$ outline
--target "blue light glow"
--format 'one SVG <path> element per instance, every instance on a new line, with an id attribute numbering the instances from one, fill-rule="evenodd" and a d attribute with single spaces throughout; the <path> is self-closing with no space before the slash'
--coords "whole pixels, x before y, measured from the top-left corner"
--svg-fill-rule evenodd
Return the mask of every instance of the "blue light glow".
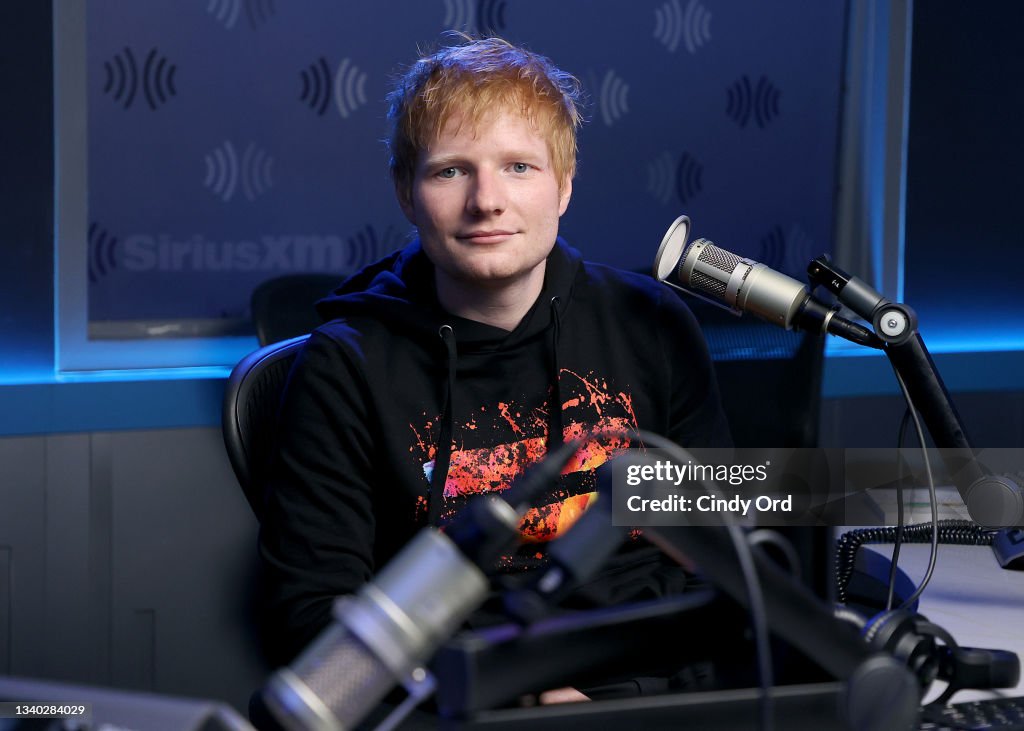
<path id="1" fill-rule="evenodd" d="M 232 369 L 228 366 L 200 366 L 198 367 L 163 368 L 139 369 L 116 369 L 92 371 L 63 372 L 55 376 L 54 381 L 58 383 L 123 382 L 148 381 L 177 381 L 201 379 L 226 379 Z"/>

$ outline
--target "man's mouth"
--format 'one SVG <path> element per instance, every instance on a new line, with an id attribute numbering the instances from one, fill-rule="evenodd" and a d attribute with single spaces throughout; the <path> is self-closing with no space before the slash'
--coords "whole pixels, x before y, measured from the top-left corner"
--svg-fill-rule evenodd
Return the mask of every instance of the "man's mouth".
<path id="1" fill-rule="evenodd" d="M 492 229 L 482 230 L 474 230 L 461 233 L 456 236 L 457 239 L 474 243 L 499 243 L 504 241 L 515 235 L 515 231 L 500 229 Z"/>

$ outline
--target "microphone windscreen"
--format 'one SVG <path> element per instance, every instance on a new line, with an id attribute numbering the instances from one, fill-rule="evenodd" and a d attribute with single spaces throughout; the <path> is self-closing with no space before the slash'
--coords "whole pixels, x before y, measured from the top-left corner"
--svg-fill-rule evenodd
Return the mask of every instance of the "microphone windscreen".
<path id="1" fill-rule="evenodd" d="M 654 263 L 653 274 L 660 281 L 665 281 L 675 274 L 688 239 L 690 227 L 690 219 L 683 214 L 673 222 L 664 236 L 657 252 Z"/>

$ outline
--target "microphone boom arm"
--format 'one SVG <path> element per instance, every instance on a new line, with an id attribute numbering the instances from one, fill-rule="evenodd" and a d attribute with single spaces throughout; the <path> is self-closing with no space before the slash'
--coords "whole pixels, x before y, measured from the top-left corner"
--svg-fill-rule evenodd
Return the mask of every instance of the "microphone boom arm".
<path id="1" fill-rule="evenodd" d="M 851 276 L 833 264 L 826 254 L 813 259 L 807 269 L 811 283 L 823 286 L 836 295 L 839 301 L 873 326 L 876 334 L 884 343 L 884 351 L 892 366 L 902 379 L 931 436 L 972 519 L 984 527 L 1004 527 L 1024 524 L 1024 497 L 1020 486 L 1007 477 L 991 474 L 978 459 L 968 440 L 965 430 L 944 383 L 917 328 L 917 316 L 910 307 L 890 301 L 859 278 Z"/>

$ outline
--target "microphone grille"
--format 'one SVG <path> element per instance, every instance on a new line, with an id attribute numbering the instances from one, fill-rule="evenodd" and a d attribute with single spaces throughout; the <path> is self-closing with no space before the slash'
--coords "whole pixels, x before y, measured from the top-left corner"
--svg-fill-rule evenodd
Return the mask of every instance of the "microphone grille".
<path id="1" fill-rule="evenodd" d="M 708 276 L 700 272 L 693 272 L 689 281 L 689 286 L 693 289 L 698 290 L 724 299 L 726 292 L 726 283 Z"/>
<path id="2" fill-rule="evenodd" d="M 295 672 L 324 704 L 328 706 L 345 728 L 350 728 L 360 721 L 367 710 L 375 705 L 395 683 L 395 678 L 386 665 L 369 650 L 358 638 L 339 627 L 333 627 L 336 631 L 328 635 L 330 640 L 314 647 L 312 651 L 302 658 Z"/>
<path id="3" fill-rule="evenodd" d="M 695 243 L 703 243 L 704 247 L 698 257 L 698 261 L 712 266 L 730 275 L 741 262 L 740 257 L 728 251 L 721 249 L 705 239 L 698 239 Z"/>
<path id="4" fill-rule="evenodd" d="M 727 250 L 721 249 L 708 240 L 701 237 L 690 244 L 681 261 L 679 269 L 680 280 L 696 293 L 707 295 L 719 300 L 725 300 L 727 293 L 728 284 L 733 273 L 742 260 Z M 702 265 L 702 271 L 697 268 L 698 264 Z"/>

